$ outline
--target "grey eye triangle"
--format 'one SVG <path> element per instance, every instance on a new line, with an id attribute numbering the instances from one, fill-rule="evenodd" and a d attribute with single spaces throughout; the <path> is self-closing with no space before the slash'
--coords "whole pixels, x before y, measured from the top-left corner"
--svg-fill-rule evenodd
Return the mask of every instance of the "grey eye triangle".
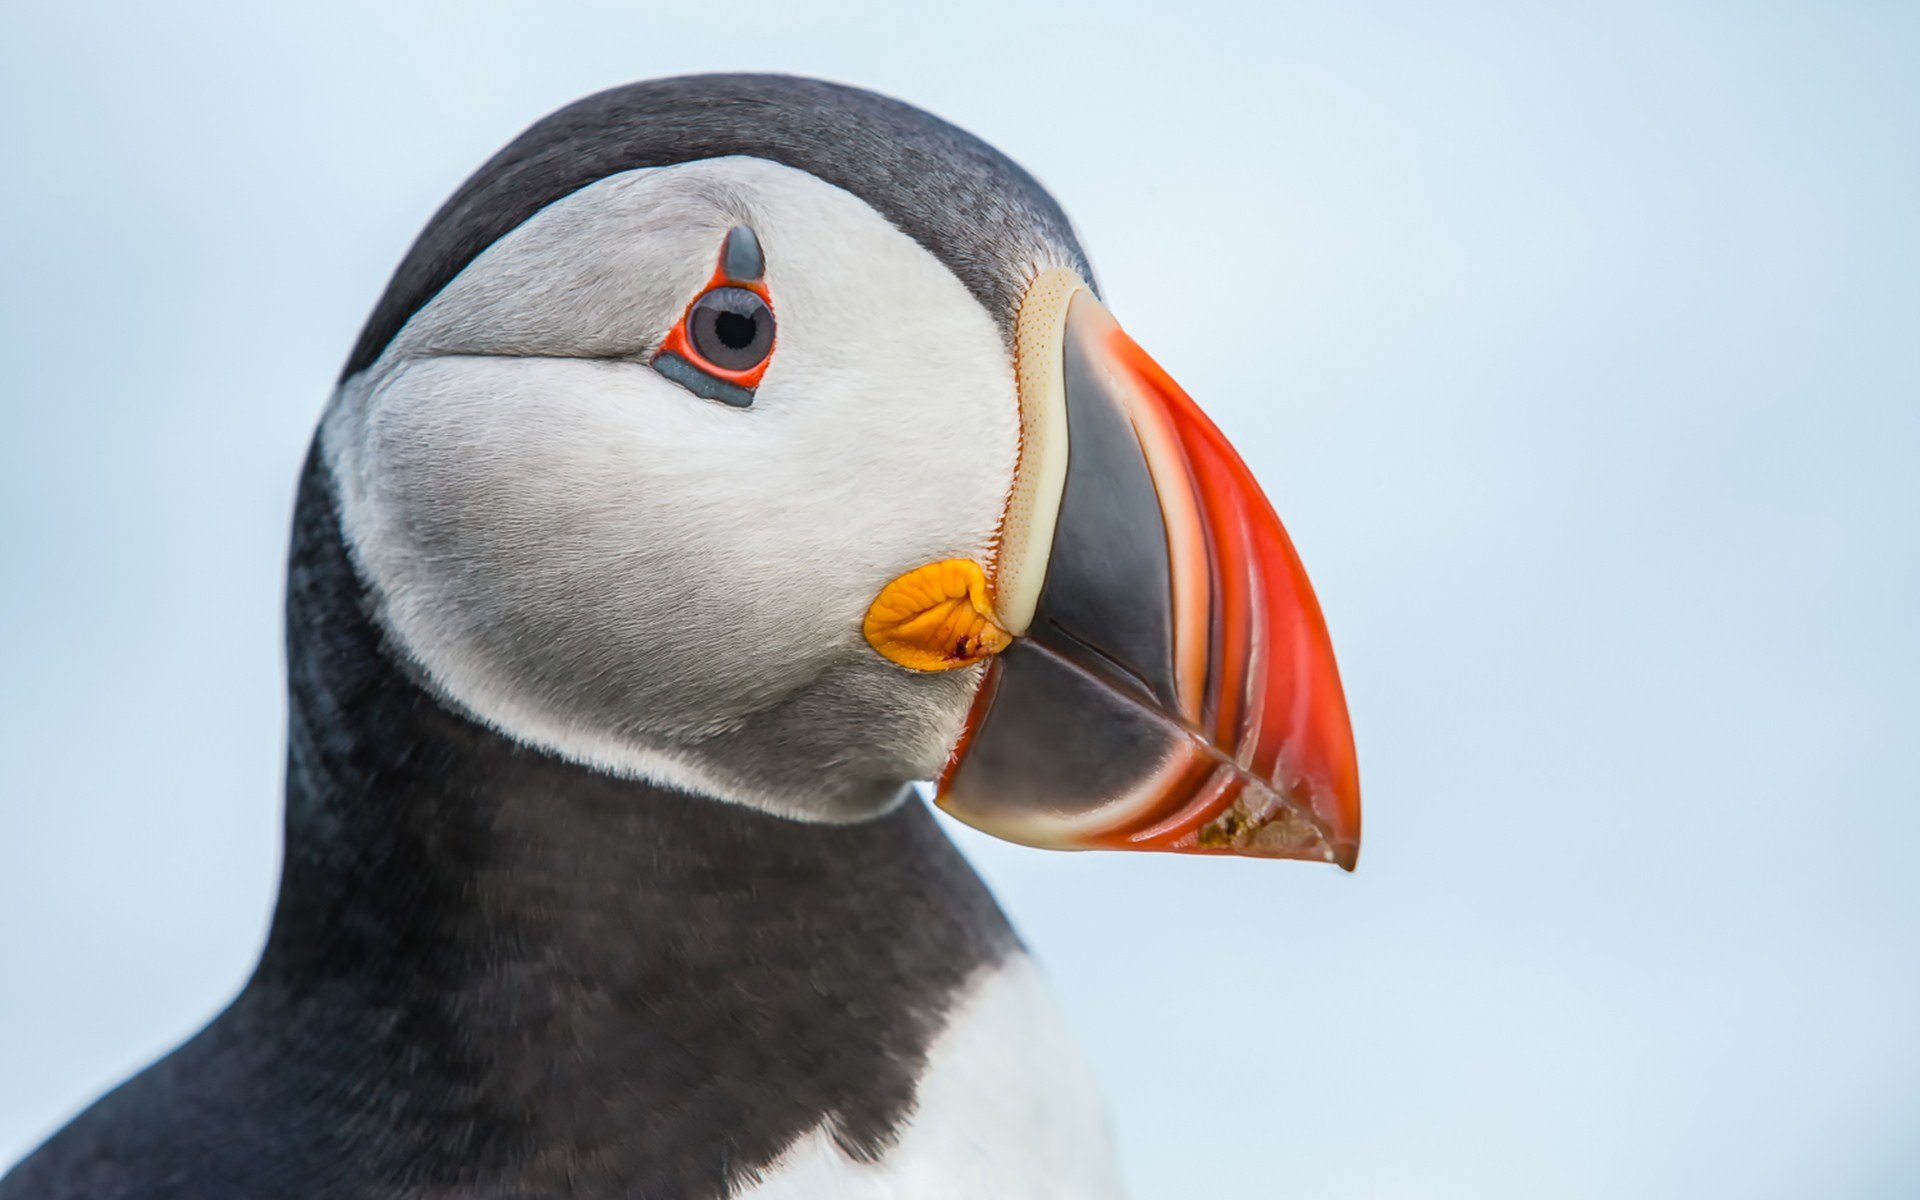
<path id="1" fill-rule="evenodd" d="M 732 228 L 727 235 L 722 257 L 722 268 L 730 280 L 744 282 L 758 281 L 764 275 L 765 265 L 763 252 L 757 236 L 751 228 L 741 225 Z"/>

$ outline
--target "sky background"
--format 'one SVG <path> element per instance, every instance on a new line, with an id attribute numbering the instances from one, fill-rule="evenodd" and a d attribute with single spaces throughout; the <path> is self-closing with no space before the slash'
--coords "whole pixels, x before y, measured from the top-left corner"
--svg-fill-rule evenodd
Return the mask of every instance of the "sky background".
<path id="1" fill-rule="evenodd" d="M 813 73 L 902 96 L 977 132 L 1037 173 L 1075 218 L 1116 314 L 1213 414 L 1265 483 L 1315 579 L 1342 663 L 1360 751 L 1368 830 L 1361 868 L 1028 851 L 957 833 L 1043 961 L 1108 1093 L 1135 1195 L 1166 1198 L 1913 1197 L 1920 1185 L 1920 329 L 1920 7 L 1888 3 L 1434 3 L 997 5 L 178 3 L 17 5 L 0 16 L 0 845 L 0 1165 L 211 1015 L 245 979 L 262 937 L 277 869 L 283 707 L 278 594 L 293 482 L 313 423 L 360 324 L 420 224 L 466 174 L 535 117 L 586 92 L 639 77 L 736 66 Z"/>

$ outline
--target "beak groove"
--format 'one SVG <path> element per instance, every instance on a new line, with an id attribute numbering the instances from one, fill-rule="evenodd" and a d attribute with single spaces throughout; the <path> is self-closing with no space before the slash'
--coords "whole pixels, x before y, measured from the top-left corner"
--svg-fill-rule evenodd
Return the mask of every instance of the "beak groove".
<path id="1" fill-rule="evenodd" d="M 1273 841 L 1285 830 L 1266 830 L 1286 814 L 1254 802 L 1242 785 L 1278 792 L 1325 838 L 1330 859 L 1351 870 L 1357 858 L 1360 824 L 1357 763 L 1344 693 L 1321 610 L 1303 565 L 1275 511 L 1242 459 L 1183 389 L 1116 324 L 1107 334 L 1113 356 L 1132 376 L 1138 392 L 1159 401 L 1146 407 L 1167 415 L 1186 465 L 1181 480 L 1196 494 L 1203 521 L 1211 587 L 1205 631 L 1210 669 L 1203 724 L 1214 742 L 1250 779 L 1220 785 L 1216 799 L 1192 816 L 1200 841 L 1232 846 L 1245 838 Z M 1194 627 L 1203 620 L 1198 603 L 1189 611 Z"/>

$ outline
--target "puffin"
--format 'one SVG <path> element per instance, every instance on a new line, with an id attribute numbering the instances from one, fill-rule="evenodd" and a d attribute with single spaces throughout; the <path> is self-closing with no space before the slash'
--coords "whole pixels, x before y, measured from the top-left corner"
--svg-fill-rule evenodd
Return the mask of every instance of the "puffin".
<path id="1" fill-rule="evenodd" d="M 426 224 L 373 309 L 328 400 L 297 485 L 285 599 L 288 700 L 282 883 L 256 971 L 207 1027 L 83 1111 L 0 1180 L 0 1200 L 757 1200 L 1112 1197 L 1123 1193 L 1101 1103 L 1021 940 L 929 809 L 1027 846 L 1256 856 L 1354 866 L 1361 828 L 1353 736 L 1326 626 L 1297 554 L 1252 473 L 1198 406 L 1109 314 L 1068 217 L 1031 175 L 978 138 L 894 98 L 807 78 L 732 73 L 639 82 L 580 99 L 530 126 L 468 179 Z"/>

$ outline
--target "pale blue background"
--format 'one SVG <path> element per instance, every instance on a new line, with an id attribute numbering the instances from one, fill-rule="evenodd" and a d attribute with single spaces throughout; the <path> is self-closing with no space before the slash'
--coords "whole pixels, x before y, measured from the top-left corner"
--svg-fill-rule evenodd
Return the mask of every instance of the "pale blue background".
<path id="1" fill-rule="evenodd" d="M 282 711 L 277 602 L 291 487 L 310 427 L 361 320 L 421 222 L 464 175 L 529 120 L 589 90 L 637 77 L 733 65 L 812 72 L 906 96 L 980 133 L 1035 170 L 1076 217 L 1118 314 L 1235 437 L 1289 523 L 1332 620 L 1360 745 L 1369 829 L 1361 871 L 1139 857 L 1048 855 L 962 838 L 1050 969 L 1108 1092 L 1140 1197 L 1892 1197 L 1920 1195 L 1920 634 L 1920 15 L 1912 5 L 1599 3 L 1172 5 L 888 5 L 825 12 L 800 4 L 20 4 L 0 19 L 0 349 L 5 363 L 0 478 L 0 1162 L 14 1158 L 91 1096 L 199 1024 L 246 975 L 275 880 Z"/>

